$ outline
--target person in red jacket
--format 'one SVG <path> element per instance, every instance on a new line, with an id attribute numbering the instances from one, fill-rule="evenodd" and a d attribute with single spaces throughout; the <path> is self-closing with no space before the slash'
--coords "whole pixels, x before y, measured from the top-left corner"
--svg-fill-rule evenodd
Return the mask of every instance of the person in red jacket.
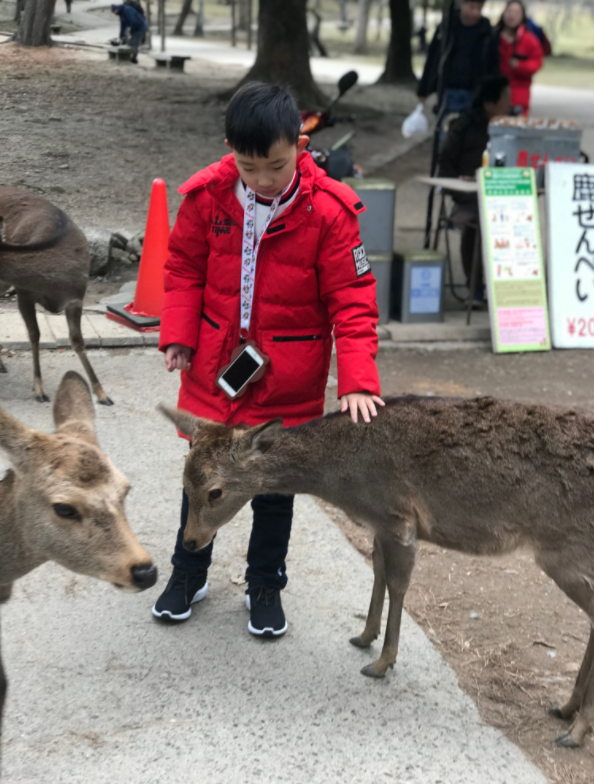
<path id="1" fill-rule="evenodd" d="M 161 319 L 160 348 L 164 352 L 167 370 L 181 370 L 180 408 L 220 423 L 257 425 L 281 416 L 286 427 L 303 423 L 322 415 L 334 336 L 336 346 L 341 410 L 368 423 L 382 403 L 376 363 L 378 314 L 374 278 L 360 238 L 357 216 L 366 208 L 351 188 L 326 176 L 305 150 L 309 138 L 300 134 L 300 116 L 294 99 L 280 87 L 251 82 L 240 89 L 229 103 L 226 116 L 226 142 L 232 153 L 195 175 L 179 189 L 185 195 L 171 237 L 165 271 L 165 296 Z M 252 502 L 254 517 L 248 553 L 246 604 L 250 612 L 249 632 L 274 637 L 285 633 L 287 626 L 279 594 L 287 582 L 285 561 L 292 523 L 293 495 L 257 495 Z M 167 587 L 153 608 L 155 617 L 180 622 L 190 617 L 192 603 L 205 597 L 213 543 L 196 553 L 183 548 L 183 533 L 188 514 L 188 498 L 184 492 L 179 533 L 172 561 L 174 568 Z M 262 379 L 248 385 L 241 398 L 226 394 L 217 383 L 220 371 L 232 361 L 232 353 L 250 344 L 269 359 Z"/>
<path id="2" fill-rule="evenodd" d="M 512 94 L 512 106 L 520 107 L 523 115 L 528 115 L 530 101 L 530 90 L 532 78 L 536 72 L 542 68 L 544 53 L 540 42 L 536 36 L 526 28 L 526 12 L 522 3 L 518 0 L 509 0 L 498 25 L 499 37 L 500 71 L 501 75 L 506 77 L 510 83 Z"/>

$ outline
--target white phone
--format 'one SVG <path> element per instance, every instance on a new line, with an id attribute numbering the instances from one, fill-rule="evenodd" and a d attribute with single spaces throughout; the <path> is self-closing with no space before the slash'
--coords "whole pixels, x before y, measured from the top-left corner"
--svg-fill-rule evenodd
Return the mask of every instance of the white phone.
<path id="1" fill-rule="evenodd" d="M 236 397 L 243 389 L 253 376 L 257 373 L 264 363 L 264 359 L 259 354 L 252 346 L 246 345 L 245 347 L 218 380 L 219 386 L 231 397 Z"/>

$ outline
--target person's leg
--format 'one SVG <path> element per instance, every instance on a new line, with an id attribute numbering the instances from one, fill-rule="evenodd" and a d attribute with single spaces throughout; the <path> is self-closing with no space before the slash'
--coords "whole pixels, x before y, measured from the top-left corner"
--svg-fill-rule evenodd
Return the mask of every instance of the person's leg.
<path id="1" fill-rule="evenodd" d="M 197 551 L 191 552 L 185 549 L 183 545 L 183 536 L 187 522 L 189 507 L 189 502 L 187 494 L 183 490 L 181 511 L 180 518 L 180 526 L 178 530 L 174 552 L 171 561 L 174 568 L 192 575 L 200 574 L 206 572 L 211 564 L 213 545 L 213 541 L 203 549 Z"/>
<path id="2" fill-rule="evenodd" d="M 142 40 L 143 32 L 138 30 L 137 32 L 131 33 L 130 40 L 130 46 L 133 50 L 130 58 L 131 62 L 136 63 L 137 61 L 138 50 Z"/>
<path id="3" fill-rule="evenodd" d="M 174 568 L 171 576 L 165 589 L 155 604 L 152 610 L 153 615 L 162 620 L 179 622 L 187 620 L 192 614 L 192 604 L 205 598 L 208 589 L 207 576 L 207 571 L 211 563 L 213 542 L 206 547 L 195 552 L 189 552 L 183 546 L 183 534 L 187 523 L 189 504 L 187 494 L 183 492 L 180 522 L 174 553 L 171 560 Z"/>
<path id="4" fill-rule="evenodd" d="M 246 578 L 248 585 L 246 605 L 250 612 L 250 621 L 247 628 L 251 633 L 259 636 L 276 637 L 285 633 L 287 625 L 281 602 L 280 593 L 287 583 L 285 558 L 287 554 L 292 522 L 294 497 L 280 494 L 258 495 L 252 501 L 254 519 L 248 552 Z"/>
<path id="5" fill-rule="evenodd" d="M 269 494 L 256 496 L 252 501 L 253 517 L 253 524 L 247 556 L 248 566 L 246 572 L 246 580 L 251 586 L 264 585 L 282 590 L 287 583 L 285 559 L 287 555 L 292 524 L 294 495 Z"/>

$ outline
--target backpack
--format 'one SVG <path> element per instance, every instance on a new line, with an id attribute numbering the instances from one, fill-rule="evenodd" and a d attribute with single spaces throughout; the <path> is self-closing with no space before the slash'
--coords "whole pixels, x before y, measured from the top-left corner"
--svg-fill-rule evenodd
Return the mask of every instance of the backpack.
<path id="1" fill-rule="evenodd" d="M 531 19 L 527 17 L 525 25 L 526 29 L 537 37 L 541 44 L 543 51 L 545 57 L 552 55 L 552 46 L 550 41 L 543 28 L 538 25 Z"/>

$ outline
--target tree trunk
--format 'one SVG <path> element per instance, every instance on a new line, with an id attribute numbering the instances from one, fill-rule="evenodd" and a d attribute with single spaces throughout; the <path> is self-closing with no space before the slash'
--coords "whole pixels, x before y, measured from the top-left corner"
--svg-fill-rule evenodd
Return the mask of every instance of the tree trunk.
<path id="1" fill-rule="evenodd" d="M 193 0 L 183 0 L 183 4 L 174 28 L 173 35 L 183 36 L 183 26 L 186 20 L 187 16 L 191 13 L 192 9 L 192 4 Z"/>
<path id="2" fill-rule="evenodd" d="M 362 54 L 367 52 L 367 33 L 369 21 L 370 11 L 372 0 L 359 0 L 358 7 L 357 27 L 356 29 L 355 42 L 353 50 L 354 54 Z"/>
<path id="3" fill-rule="evenodd" d="M 411 84 L 417 82 L 412 66 L 412 17 L 409 0 L 390 0 L 391 33 L 384 74 L 379 78 L 378 83 L 392 83 Z"/>
<path id="4" fill-rule="evenodd" d="M 50 46 L 51 42 L 50 27 L 53 16 L 55 4 L 56 0 L 27 0 L 17 34 L 16 40 L 24 46 Z"/>
<path id="5" fill-rule="evenodd" d="M 301 107 L 312 109 L 325 106 L 328 100 L 314 82 L 311 72 L 309 60 L 309 44 L 306 20 L 306 10 L 307 0 L 260 0 L 258 24 L 258 48 L 256 62 L 244 79 L 239 83 L 238 87 L 247 82 L 256 81 L 278 84 L 291 89 Z"/>

